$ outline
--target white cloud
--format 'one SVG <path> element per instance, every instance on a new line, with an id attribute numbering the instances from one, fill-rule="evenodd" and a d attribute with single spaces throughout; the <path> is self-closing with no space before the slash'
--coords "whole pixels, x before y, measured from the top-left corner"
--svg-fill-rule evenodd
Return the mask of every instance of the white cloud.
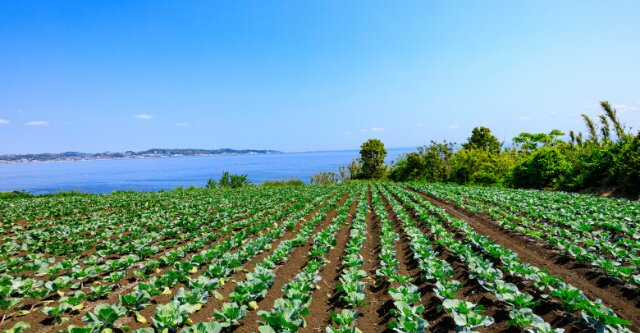
<path id="1" fill-rule="evenodd" d="M 144 119 L 152 119 L 153 117 L 154 116 L 143 114 L 133 114 L 132 116 L 133 118 Z"/>
<path id="2" fill-rule="evenodd" d="M 519 120 L 527 121 L 531 119 L 531 118 L 527 116 L 523 116 L 519 118 L 521 119 Z"/>
<path id="3" fill-rule="evenodd" d="M 352 131 L 348 131 L 344 133 L 347 135 L 350 135 L 354 133 Z"/>
<path id="4" fill-rule="evenodd" d="M 447 126 L 447 128 L 451 129 L 455 129 L 459 127 L 459 125 L 449 125 L 451 126 Z"/>
<path id="5" fill-rule="evenodd" d="M 383 131 L 386 129 L 384 128 L 372 128 L 372 131 Z"/>
<path id="6" fill-rule="evenodd" d="M 424 126 L 424 124 L 423 123 L 419 123 L 415 126 L 420 127 Z"/>
<path id="7" fill-rule="evenodd" d="M 552 115 L 556 115 L 558 113 L 554 111 L 555 112 L 551 112 Z"/>
<path id="8" fill-rule="evenodd" d="M 363 132 L 367 132 L 369 130 L 365 129 L 360 130 Z"/>
<path id="9" fill-rule="evenodd" d="M 49 122 L 45 121 L 32 121 L 25 124 L 27 126 L 38 126 L 49 125 Z"/>
<path id="10" fill-rule="evenodd" d="M 21 110 L 19 110 L 18 113 L 21 114 L 24 112 Z M 639 103 L 640 103 L 640 102 L 639 101 Z"/>
<path id="11" fill-rule="evenodd" d="M 175 126 L 186 126 L 189 124 L 187 123 L 176 123 Z"/>
<path id="12" fill-rule="evenodd" d="M 0 124 L 8 124 L 11 122 L 9 121 L 4 119 L 0 119 Z"/>
<path id="13" fill-rule="evenodd" d="M 626 105 L 614 105 L 613 108 L 619 109 L 623 109 L 627 107 Z"/>
<path id="14" fill-rule="evenodd" d="M 628 107 L 627 110 L 637 110 L 638 108 L 634 106 L 630 107 Z"/>

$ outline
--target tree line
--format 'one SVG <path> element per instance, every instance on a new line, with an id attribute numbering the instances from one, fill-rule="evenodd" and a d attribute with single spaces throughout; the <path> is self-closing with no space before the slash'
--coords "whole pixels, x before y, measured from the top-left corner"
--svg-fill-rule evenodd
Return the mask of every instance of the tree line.
<path id="1" fill-rule="evenodd" d="M 413 152 L 403 154 L 388 166 L 383 163 L 387 153 L 379 140 L 369 140 L 361 146 L 360 171 L 351 178 L 386 178 L 396 181 L 448 182 L 460 184 L 525 188 L 554 188 L 574 191 L 591 188 L 615 187 L 633 195 L 640 194 L 640 133 L 632 134 L 631 129 L 621 122 L 615 109 L 604 100 L 600 105 L 604 113 L 594 119 L 582 114 L 586 129 L 586 133 L 570 131 L 568 135 L 560 130 L 555 129 L 548 133 L 532 133 L 524 132 L 513 138 L 511 147 L 507 147 L 494 136 L 488 127 L 475 127 L 469 138 L 459 146 L 453 142 L 440 142 L 432 141 Z"/>

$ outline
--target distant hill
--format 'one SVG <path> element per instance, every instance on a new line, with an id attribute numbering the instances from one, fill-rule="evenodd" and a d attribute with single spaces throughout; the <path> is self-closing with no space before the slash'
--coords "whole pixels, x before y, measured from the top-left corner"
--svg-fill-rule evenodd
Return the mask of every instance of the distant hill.
<path id="1" fill-rule="evenodd" d="M 85 153 L 77 152 L 52 153 L 30 154 L 9 154 L 0 156 L 0 163 L 20 163 L 39 162 L 62 161 L 96 160 L 117 159 L 140 158 L 176 157 L 189 156 L 202 156 L 225 155 L 254 154 L 279 154 L 283 152 L 272 150 L 258 150 L 248 149 L 238 150 L 227 148 L 216 149 L 212 150 L 206 149 L 170 149 L 154 148 L 145 151 L 133 152 L 134 151 L 120 152 Z"/>

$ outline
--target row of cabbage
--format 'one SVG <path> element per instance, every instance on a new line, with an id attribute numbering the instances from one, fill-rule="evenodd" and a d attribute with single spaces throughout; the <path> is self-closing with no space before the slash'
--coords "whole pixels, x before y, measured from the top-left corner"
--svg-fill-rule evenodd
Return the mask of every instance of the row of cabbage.
<path id="1" fill-rule="evenodd" d="M 156 294 L 171 292 L 169 288 L 181 282 L 191 286 L 201 286 L 200 290 L 180 290 L 175 297 L 193 300 L 207 300 L 204 296 L 224 283 L 224 277 L 243 262 L 250 259 L 257 253 L 265 249 L 286 230 L 291 230 L 303 214 L 307 214 L 335 192 L 335 188 L 323 188 L 324 195 L 319 195 L 323 191 L 309 192 L 306 201 L 317 198 L 302 210 L 294 205 L 291 210 L 287 209 L 264 220 L 257 221 L 250 219 L 252 223 L 243 227 L 244 220 L 233 223 L 233 227 L 222 233 L 239 228 L 241 230 L 231 234 L 221 242 L 185 260 L 185 255 L 207 244 L 202 238 L 194 240 L 200 246 L 192 247 L 183 246 L 169 252 L 157 260 L 149 260 L 138 265 L 139 269 L 133 271 L 138 284 L 134 292 L 126 295 L 120 295 L 120 303 L 99 305 L 95 309 L 99 312 L 122 313 L 121 308 L 128 308 L 127 314 L 148 303 L 149 298 Z M 9 280 L 5 274 L 2 284 L 3 293 L 7 294 L 10 304 L 3 303 L 5 314 L 22 300 L 15 296 L 29 294 L 33 296 L 31 306 L 35 305 L 37 301 L 54 292 L 67 295 L 61 298 L 56 307 L 45 307 L 42 311 L 49 314 L 55 323 L 63 322 L 65 313 L 81 310 L 84 298 L 100 298 L 111 292 L 111 288 L 126 276 L 126 269 L 130 269 L 136 263 L 129 260 L 124 271 L 111 272 L 105 280 L 115 283 L 111 286 L 101 285 L 97 287 L 90 287 L 91 293 L 87 294 L 80 290 L 72 294 L 70 290 L 87 287 L 74 282 L 69 276 L 60 276 L 43 284 L 35 279 L 18 277 Z M 239 246 L 253 235 L 257 235 L 265 230 L 269 231 L 266 235 L 262 235 L 243 245 L 234 256 L 230 257 L 230 251 Z M 176 268 L 148 279 L 148 273 L 157 274 L 162 266 L 172 266 Z M 276 229 L 270 229 L 289 214 L 290 218 Z M 199 271 L 203 271 L 199 282 L 189 276 Z M 209 269 L 201 269 L 210 262 Z M 71 267 L 67 273 L 73 272 L 75 267 Z M 190 304 L 189 309 L 194 309 L 194 304 Z M 106 324 L 102 324 L 97 327 L 104 328 Z M 88 313 L 85 319 L 91 319 Z"/>
<path id="2" fill-rule="evenodd" d="M 40 220 L 26 225 L 23 223 L 13 226 L 10 233 L 3 235 L 0 247 L 4 258 L 8 258 L 19 252 L 28 254 L 35 253 L 44 253 L 48 256 L 75 258 L 82 256 L 83 252 L 95 248 L 101 251 L 100 243 L 107 240 L 113 245 L 125 245 L 140 234 L 129 235 L 126 231 L 142 229 L 149 231 L 160 231 L 169 222 L 176 224 L 173 220 L 178 219 L 179 223 L 188 225 L 196 221 L 211 223 L 227 215 L 233 214 L 247 217 L 261 202 L 272 206 L 290 196 L 290 192 L 278 192 L 264 191 L 263 193 L 257 192 L 254 196 L 233 194 L 226 198 L 211 193 L 211 197 L 196 197 L 189 200 L 172 200 L 164 202 L 152 202 L 143 208 L 133 205 L 126 209 L 102 211 L 88 216 L 77 216 L 65 218 Z M 176 234 L 171 228 L 166 228 L 169 235 Z"/>
<path id="3" fill-rule="evenodd" d="M 355 215 L 351 223 L 350 234 L 349 240 L 346 245 L 345 252 L 342 263 L 345 268 L 339 278 L 340 284 L 336 287 L 340 294 L 340 299 L 345 306 L 339 313 L 331 313 L 330 316 L 337 327 L 330 326 L 326 328 L 326 333 L 352 333 L 361 332 L 356 326 L 356 320 L 360 309 L 368 304 L 365 300 L 367 296 L 364 292 L 367 282 L 364 280 L 368 278 L 367 272 L 359 268 L 364 264 L 364 259 L 361 254 L 363 245 L 366 240 L 367 219 L 366 219 L 369 205 L 366 199 L 366 187 L 361 189 L 360 198 L 356 207 Z"/>
<path id="4" fill-rule="evenodd" d="M 433 196 L 450 200 L 471 211 L 489 214 L 503 227 L 521 233 L 558 249 L 561 254 L 573 257 L 576 261 L 587 265 L 622 283 L 640 286 L 640 232 L 638 228 L 638 217 L 619 213 L 610 213 L 617 218 L 611 217 L 607 219 L 587 214 L 562 213 L 562 216 L 555 214 L 553 210 L 527 201 L 521 201 L 517 204 L 508 204 L 516 200 L 513 195 L 497 196 L 501 193 L 509 193 L 504 190 L 491 194 L 494 190 L 481 188 L 434 185 L 412 185 L 417 189 Z"/>
<path id="5" fill-rule="evenodd" d="M 587 298 L 584 293 L 569 284 L 563 282 L 562 277 L 550 276 L 548 270 L 542 270 L 528 263 L 522 262 L 516 253 L 475 232 L 466 221 L 454 218 L 440 208 L 423 199 L 420 195 L 397 186 L 389 186 L 393 193 L 400 198 L 405 205 L 409 206 L 420 219 L 431 228 L 431 232 L 436 238 L 436 243 L 446 248 L 467 264 L 471 272 L 469 278 L 475 278 L 487 290 L 493 292 L 498 300 L 513 308 L 508 314 L 511 318 L 510 325 L 515 325 L 521 329 L 536 332 L 552 332 L 561 330 L 553 328 L 533 312 L 532 308 L 539 304 L 540 299 L 528 293 L 522 293 L 514 284 L 503 281 L 504 274 L 510 274 L 532 289 L 541 291 L 540 298 L 550 298 L 563 303 L 567 312 L 579 312 L 585 325 L 591 326 L 599 332 L 631 332 L 623 326 L 632 324 L 620 318 L 609 308 L 601 304 L 600 300 L 593 301 Z M 447 226 L 465 237 L 459 241 L 452 232 L 447 230 Z"/>
<path id="6" fill-rule="evenodd" d="M 134 253 L 115 253 L 124 255 L 116 260 L 104 260 L 105 256 L 113 253 L 96 252 L 85 260 L 72 259 L 68 260 L 63 259 L 52 265 L 39 254 L 33 254 L 22 257 L 24 263 L 8 271 L 10 275 L 2 275 L 3 294 L 8 300 L 10 296 L 25 296 L 31 299 L 31 311 L 38 301 L 54 293 L 63 293 L 67 290 L 90 288 L 90 292 L 87 296 L 91 300 L 103 298 L 115 288 L 131 273 L 137 281 L 143 281 L 152 273 L 161 268 L 174 265 L 187 253 L 194 252 L 224 236 L 228 236 L 215 246 L 217 251 L 223 251 L 239 244 L 247 234 L 255 231 L 262 216 L 255 216 L 251 218 L 230 223 L 235 214 L 229 218 L 220 220 L 212 226 L 203 222 L 195 231 L 187 232 L 177 225 L 171 229 L 175 231 L 183 231 L 193 239 L 183 246 L 172 248 L 179 241 L 175 239 L 155 245 L 152 243 L 160 238 L 156 232 L 140 229 L 140 239 L 128 244 L 135 245 Z M 219 226 L 225 226 L 222 230 L 206 232 Z M 10 303 L 17 305 L 19 298 L 12 298 Z M 111 284 L 97 284 L 100 279 Z M 239 229 L 235 233 L 228 234 L 233 229 Z M 294 206 L 289 210 L 294 211 L 298 208 Z M 181 233 L 171 233 L 174 237 Z M 195 256 L 197 260 L 203 256 Z M 156 260 L 149 257 L 156 256 Z M 164 248 L 164 253 L 159 252 Z"/>

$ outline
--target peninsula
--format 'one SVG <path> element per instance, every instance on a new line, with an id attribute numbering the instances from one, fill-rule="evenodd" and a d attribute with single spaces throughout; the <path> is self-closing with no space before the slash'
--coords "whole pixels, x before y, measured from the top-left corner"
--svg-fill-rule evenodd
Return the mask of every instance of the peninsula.
<path id="1" fill-rule="evenodd" d="M 283 152 L 272 150 L 260 150 L 248 149 L 238 150 L 226 148 L 210 150 L 206 149 L 164 149 L 154 148 L 145 151 L 133 152 L 134 151 L 118 152 L 87 153 L 75 152 L 53 153 L 29 154 L 12 154 L 0 155 L 0 164 L 19 163 L 49 162 L 58 161 L 74 161 L 97 160 L 123 159 L 146 158 L 180 157 L 191 156 L 239 155 L 242 154 L 279 154 Z"/>

